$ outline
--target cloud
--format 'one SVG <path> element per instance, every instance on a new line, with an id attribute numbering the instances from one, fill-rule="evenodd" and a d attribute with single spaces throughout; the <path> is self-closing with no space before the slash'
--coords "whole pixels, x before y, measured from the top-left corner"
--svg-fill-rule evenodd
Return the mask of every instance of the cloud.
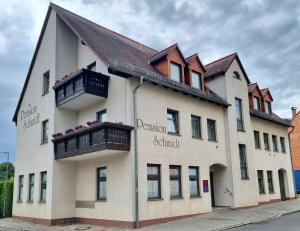
<path id="1" fill-rule="evenodd" d="M 54 0 L 53 2 L 112 30 L 120 33 L 154 48 L 160 50 L 174 43 L 178 42 L 184 54 L 188 55 L 198 52 L 204 64 L 233 52 L 237 51 L 252 82 L 258 82 L 261 88 L 269 87 L 275 101 L 273 105 L 275 112 L 284 117 L 290 117 L 290 106 L 300 106 L 300 64 L 300 3 L 296 0 L 283 1 L 275 0 L 230 0 L 226 1 L 222 0 L 209 1 L 205 0 L 151 0 L 143 0 L 139 1 L 131 0 L 108 0 L 104 1 L 88 0 Z M 15 128 L 11 120 L 21 89 L 23 85 L 49 3 L 49 0 L 11 0 L 2 2 L 0 10 L 0 68 L 1 72 L 0 85 L 0 102 L 3 106 L 0 110 L 0 138 L 0 148 L 15 152 Z"/>

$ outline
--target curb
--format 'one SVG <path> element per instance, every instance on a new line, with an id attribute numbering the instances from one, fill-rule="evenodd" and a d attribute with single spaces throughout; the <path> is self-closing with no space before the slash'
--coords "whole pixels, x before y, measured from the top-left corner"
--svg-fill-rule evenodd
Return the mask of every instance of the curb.
<path id="1" fill-rule="evenodd" d="M 254 221 L 244 222 L 246 223 L 240 223 L 238 224 L 225 227 L 212 230 L 210 231 L 221 231 L 228 230 L 236 228 L 253 224 L 257 224 L 272 220 L 277 219 L 282 216 L 283 216 L 300 212 L 300 208 L 299 210 L 292 211 L 276 215 L 271 217 L 258 220 Z"/>

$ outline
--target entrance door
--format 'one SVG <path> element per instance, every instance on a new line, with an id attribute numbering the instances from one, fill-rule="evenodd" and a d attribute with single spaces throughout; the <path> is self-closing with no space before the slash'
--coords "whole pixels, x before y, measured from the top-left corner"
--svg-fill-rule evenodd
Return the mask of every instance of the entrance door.
<path id="1" fill-rule="evenodd" d="M 286 200 L 285 184 L 284 179 L 284 172 L 281 170 L 278 171 L 279 180 L 280 192 L 281 196 L 281 200 Z"/>
<path id="2" fill-rule="evenodd" d="M 211 197 L 211 201 L 212 207 L 215 207 L 215 202 L 214 187 L 213 176 L 213 172 L 210 172 L 210 187 Z"/>

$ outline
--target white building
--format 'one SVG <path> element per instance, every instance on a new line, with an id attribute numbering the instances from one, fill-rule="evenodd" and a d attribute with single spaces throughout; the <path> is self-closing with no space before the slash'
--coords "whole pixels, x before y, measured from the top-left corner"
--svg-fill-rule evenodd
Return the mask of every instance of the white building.
<path id="1" fill-rule="evenodd" d="M 236 53 L 203 66 L 197 54 L 185 58 L 176 44 L 160 52 L 100 26 L 55 5 L 50 4 L 42 30 L 13 120 L 17 126 L 17 148 L 13 215 L 18 218 L 46 224 L 57 224 L 71 222 L 133 227 L 137 222 L 142 226 L 212 211 L 212 206 L 227 206 L 233 209 L 238 209 L 295 197 L 288 138 L 289 123 L 272 113 L 272 97 L 268 89 L 260 90 L 257 84 L 251 83 Z"/>

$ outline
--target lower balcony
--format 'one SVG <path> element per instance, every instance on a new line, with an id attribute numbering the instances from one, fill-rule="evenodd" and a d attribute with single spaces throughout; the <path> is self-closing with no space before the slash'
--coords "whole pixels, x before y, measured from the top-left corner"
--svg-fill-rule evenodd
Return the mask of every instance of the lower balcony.
<path id="1" fill-rule="evenodd" d="M 88 127 L 83 126 L 79 126 L 74 129 L 68 129 L 64 134 L 58 133 L 53 135 L 54 139 L 52 140 L 54 144 L 55 160 L 63 159 L 75 160 L 88 159 L 94 157 L 99 157 L 99 153 L 106 154 L 117 152 L 128 152 L 130 149 L 130 143 L 131 131 L 133 127 L 121 124 L 108 122 L 101 122 L 95 121 L 91 123 L 90 122 Z"/>

